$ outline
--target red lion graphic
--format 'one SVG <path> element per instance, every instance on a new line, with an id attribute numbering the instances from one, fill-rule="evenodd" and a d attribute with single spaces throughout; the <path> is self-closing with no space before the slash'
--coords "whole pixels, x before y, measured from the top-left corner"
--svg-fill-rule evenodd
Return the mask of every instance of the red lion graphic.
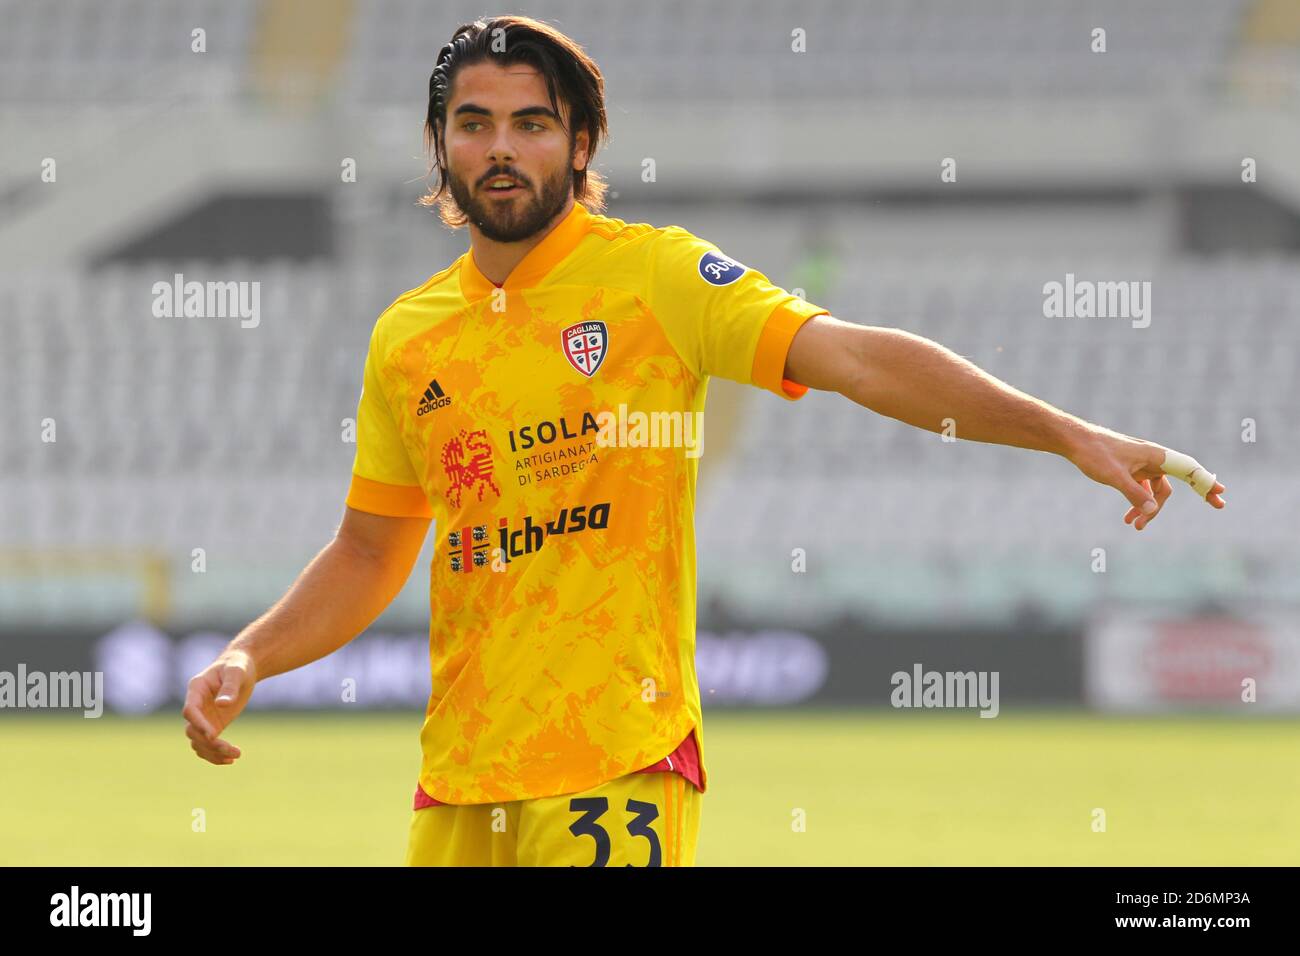
<path id="1" fill-rule="evenodd" d="M 493 461 L 492 450 L 485 430 L 481 429 L 468 432 L 462 428 L 457 436 L 448 441 L 442 448 L 441 463 L 449 481 L 447 496 L 453 507 L 460 508 L 463 490 L 468 489 L 476 490 L 479 502 L 483 500 L 485 489 L 491 489 L 499 499 L 501 492 L 493 480 Z"/>

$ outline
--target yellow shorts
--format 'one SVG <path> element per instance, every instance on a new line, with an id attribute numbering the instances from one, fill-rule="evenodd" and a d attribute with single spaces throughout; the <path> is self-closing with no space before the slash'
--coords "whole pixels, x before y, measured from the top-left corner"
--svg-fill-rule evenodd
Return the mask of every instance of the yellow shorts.
<path id="1" fill-rule="evenodd" d="M 678 773 L 632 773 L 583 792 L 494 804 L 428 807 L 413 811 L 406 862 L 410 866 L 694 866 L 702 795 Z"/>

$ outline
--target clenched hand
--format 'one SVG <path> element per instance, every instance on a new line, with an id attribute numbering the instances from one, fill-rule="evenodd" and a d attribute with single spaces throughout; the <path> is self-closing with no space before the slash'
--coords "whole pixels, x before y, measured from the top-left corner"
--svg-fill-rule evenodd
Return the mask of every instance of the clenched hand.
<path id="1" fill-rule="evenodd" d="M 242 711 L 250 697 L 257 678 L 251 657 L 244 652 L 227 650 L 212 664 L 190 680 L 182 713 L 186 721 L 186 734 L 196 755 L 216 765 L 232 764 L 241 754 L 240 749 L 220 738 L 220 734 Z"/>

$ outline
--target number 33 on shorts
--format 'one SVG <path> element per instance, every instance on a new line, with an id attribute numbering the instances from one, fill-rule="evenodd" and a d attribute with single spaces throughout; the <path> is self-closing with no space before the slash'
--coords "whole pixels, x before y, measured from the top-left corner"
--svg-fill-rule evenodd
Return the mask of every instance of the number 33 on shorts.
<path id="1" fill-rule="evenodd" d="M 693 866 L 700 819 L 701 793 L 675 772 L 632 773 L 583 792 L 497 804 L 428 807 L 414 812 L 407 856 L 408 866 Z"/>

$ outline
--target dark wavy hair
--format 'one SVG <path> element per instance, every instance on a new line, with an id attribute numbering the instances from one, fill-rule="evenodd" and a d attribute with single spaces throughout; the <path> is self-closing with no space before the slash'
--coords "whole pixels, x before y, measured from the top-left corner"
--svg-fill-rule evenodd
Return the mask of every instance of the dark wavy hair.
<path id="1" fill-rule="evenodd" d="M 573 171 L 573 193 L 591 212 L 604 212 L 607 183 L 598 171 L 589 168 L 600 143 L 608 137 L 603 75 L 596 64 L 575 41 L 548 24 L 528 17 L 511 15 L 476 20 L 457 28 L 450 42 L 440 50 L 430 79 L 424 142 L 430 157 L 429 174 L 438 173 L 438 185 L 418 201 L 423 206 L 437 206 L 442 222 L 455 229 L 469 222 L 449 193 L 445 142 L 446 112 L 456 74 L 464 66 L 490 61 L 506 66 L 522 63 L 534 67 L 545 80 L 552 109 L 560 115 L 559 99 L 568 107 L 570 145 L 575 144 L 577 131 L 586 130 L 589 144 L 587 168 Z"/>

